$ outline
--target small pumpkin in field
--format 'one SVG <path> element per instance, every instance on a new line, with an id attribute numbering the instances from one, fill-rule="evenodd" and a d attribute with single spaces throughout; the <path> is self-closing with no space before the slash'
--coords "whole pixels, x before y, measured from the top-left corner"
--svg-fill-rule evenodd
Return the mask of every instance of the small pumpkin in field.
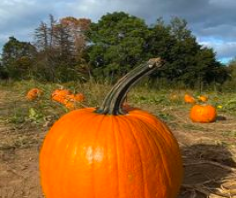
<path id="1" fill-rule="evenodd" d="M 204 102 L 208 101 L 208 97 L 203 95 L 201 95 L 197 98 L 202 102 Z"/>
<path id="2" fill-rule="evenodd" d="M 194 104 L 196 101 L 194 97 L 188 94 L 185 94 L 184 97 L 185 104 L 186 103 Z"/>
<path id="3" fill-rule="evenodd" d="M 34 100 L 39 97 L 43 94 L 43 91 L 41 89 L 35 88 L 33 88 L 27 92 L 26 98 L 29 100 Z"/>
<path id="4" fill-rule="evenodd" d="M 65 89 L 58 89 L 54 90 L 51 96 L 53 98 L 51 99 L 60 103 L 64 104 L 65 100 L 65 98 L 66 96 L 71 94 L 71 92 L 69 90 Z"/>
<path id="5" fill-rule="evenodd" d="M 78 94 L 70 94 L 65 96 L 64 105 L 69 109 L 75 109 L 76 105 L 76 102 L 83 102 L 85 99 L 84 94 L 80 93 L 76 93 Z"/>
<path id="6" fill-rule="evenodd" d="M 80 93 L 76 93 L 78 94 L 75 94 L 74 99 L 75 97 L 75 101 L 79 102 L 83 102 L 85 99 L 85 98 L 84 94 Z"/>
<path id="7" fill-rule="evenodd" d="M 67 101 L 76 102 L 83 102 L 85 99 L 84 94 L 80 93 L 76 93 L 78 94 L 69 94 L 65 96 L 65 98 Z"/>
<path id="8" fill-rule="evenodd" d="M 182 161 L 178 144 L 172 133 L 165 123 L 153 115 L 140 109 L 127 107 L 123 103 L 129 89 L 140 79 L 144 76 L 149 74 L 163 65 L 161 59 L 151 59 L 146 63 L 134 69 L 119 81 L 114 86 L 108 94 L 99 108 L 89 107 L 71 111 L 59 119 L 52 127 L 45 137 L 40 153 L 39 161 L 41 184 L 46 198 L 115 198 L 176 198 L 182 181 L 183 173 Z"/>
<path id="9" fill-rule="evenodd" d="M 66 101 L 68 102 L 64 102 L 64 104 L 66 108 L 71 110 L 76 108 L 75 103 L 74 102 Z"/>
<path id="10" fill-rule="evenodd" d="M 190 119 L 194 122 L 207 123 L 214 122 L 216 120 L 217 112 L 215 107 L 211 105 L 207 104 L 197 104 L 192 107 L 190 111 Z"/>

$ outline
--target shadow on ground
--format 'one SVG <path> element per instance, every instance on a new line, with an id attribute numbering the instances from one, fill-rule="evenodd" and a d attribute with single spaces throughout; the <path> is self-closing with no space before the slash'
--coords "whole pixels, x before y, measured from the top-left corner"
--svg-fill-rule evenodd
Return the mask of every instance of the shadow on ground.
<path id="1" fill-rule="evenodd" d="M 183 147 L 182 151 L 184 163 L 184 168 L 185 172 L 183 184 L 178 198 L 202 198 L 209 197 L 213 198 L 228 197 L 236 197 L 236 162 L 232 159 L 232 155 L 225 146 L 219 145 L 215 145 L 197 144 L 191 146 Z"/>

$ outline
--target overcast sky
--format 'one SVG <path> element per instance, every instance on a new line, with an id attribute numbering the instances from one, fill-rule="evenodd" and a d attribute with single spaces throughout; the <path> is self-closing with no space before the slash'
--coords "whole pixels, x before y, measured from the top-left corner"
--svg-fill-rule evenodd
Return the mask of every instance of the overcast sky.
<path id="1" fill-rule="evenodd" d="M 8 40 L 8 36 L 14 36 L 21 41 L 33 41 L 33 33 L 36 27 L 38 27 L 41 21 L 47 22 L 49 14 L 51 14 L 57 19 L 68 16 L 72 16 L 78 18 L 88 18 L 95 22 L 100 19 L 101 16 L 116 11 L 123 11 L 136 16 L 145 20 L 147 24 L 154 23 L 158 17 L 162 17 L 166 20 L 177 16 L 187 20 L 189 28 L 200 44 L 208 46 L 213 48 L 217 55 L 218 60 L 225 62 L 236 56 L 236 0 L 53 0 L 0 0 L 0 49 Z"/>

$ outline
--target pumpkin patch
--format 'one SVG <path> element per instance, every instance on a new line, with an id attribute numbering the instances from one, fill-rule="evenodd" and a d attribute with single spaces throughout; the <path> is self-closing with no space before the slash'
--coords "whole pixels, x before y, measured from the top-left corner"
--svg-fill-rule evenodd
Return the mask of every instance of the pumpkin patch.
<path id="1" fill-rule="evenodd" d="M 149 113 L 143 110 L 135 108 L 126 108 L 123 103 L 129 89 L 140 79 L 146 75 L 163 66 L 161 59 L 151 59 L 146 63 L 136 68 L 115 84 L 102 103 L 98 108 L 92 107 L 75 110 L 70 112 L 59 119 L 52 127 L 45 138 L 40 154 L 40 170 L 41 184 L 46 198 L 57 198 L 61 197 L 68 198 L 132 198 L 175 198 L 179 191 L 182 180 L 183 174 L 182 160 L 178 144 L 170 129 L 160 119 Z"/>
<path id="2" fill-rule="evenodd" d="M 70 91 L 66 89 L 56 89 L 52 94 L 52 100 L 56 101 L 64 105 L 69 109 L 74 109 L 75 107 L 75 103 L 78 102 L 83 102 L 85 98 L 83 94 L 82 93 L 72 94 L 71 91 Z"/>

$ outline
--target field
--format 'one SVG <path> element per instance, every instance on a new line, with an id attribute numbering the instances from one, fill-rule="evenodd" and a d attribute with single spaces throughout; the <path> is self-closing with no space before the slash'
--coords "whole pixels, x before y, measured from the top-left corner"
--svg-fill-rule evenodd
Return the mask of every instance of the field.
<path id="1" fill-rule="evenodd" d="M 188 90 L 148 90 L 145 87 L 137 86 L 128 95 L 128 103 L 134 106 L 148 111 L 162 119 L 171 129 L 178 141 L 181 149 L 184 162 L 185 175 L 180 194 L 178 198 L 202 198 L 206 197 L 217 198 L 225 197 L 232 198 L 236 198 L 236 93 L 204 92 L 209 98 L 209 102 L 217 107 L 217 118 L 215 122 L 202 124 L 200 123 L 193 123 L 189 118 L 189 111 L 192 104 L 185 104 L 183 98 L 186 91 L 198 97 L 199 92 Z M 48 130 L 59 117 L 69 111 L 64 106 L 50 100 L 50 96 L 53 90 L 62 86 L 57 84 L 42 84 L 34 81 L 22 82 L 9 82 L 0 84 L 0 194 L 0 198 L 43 198 L 39 181 L 38 162 L 39 151 L 43 140 Z M 84 93 L 86 100 L 77 104 L 77 108 L 81 108 L 85 106 L 98 106 L 111 86 L 92 83 L 83 84 L 69 83 L 62 85 L 70 90 Z M 27 91 L 33 87 L 37 87 L 43 90 L 44 93 L 41 98 L 34 101 L 27 101 L 25 97 Z"/>

